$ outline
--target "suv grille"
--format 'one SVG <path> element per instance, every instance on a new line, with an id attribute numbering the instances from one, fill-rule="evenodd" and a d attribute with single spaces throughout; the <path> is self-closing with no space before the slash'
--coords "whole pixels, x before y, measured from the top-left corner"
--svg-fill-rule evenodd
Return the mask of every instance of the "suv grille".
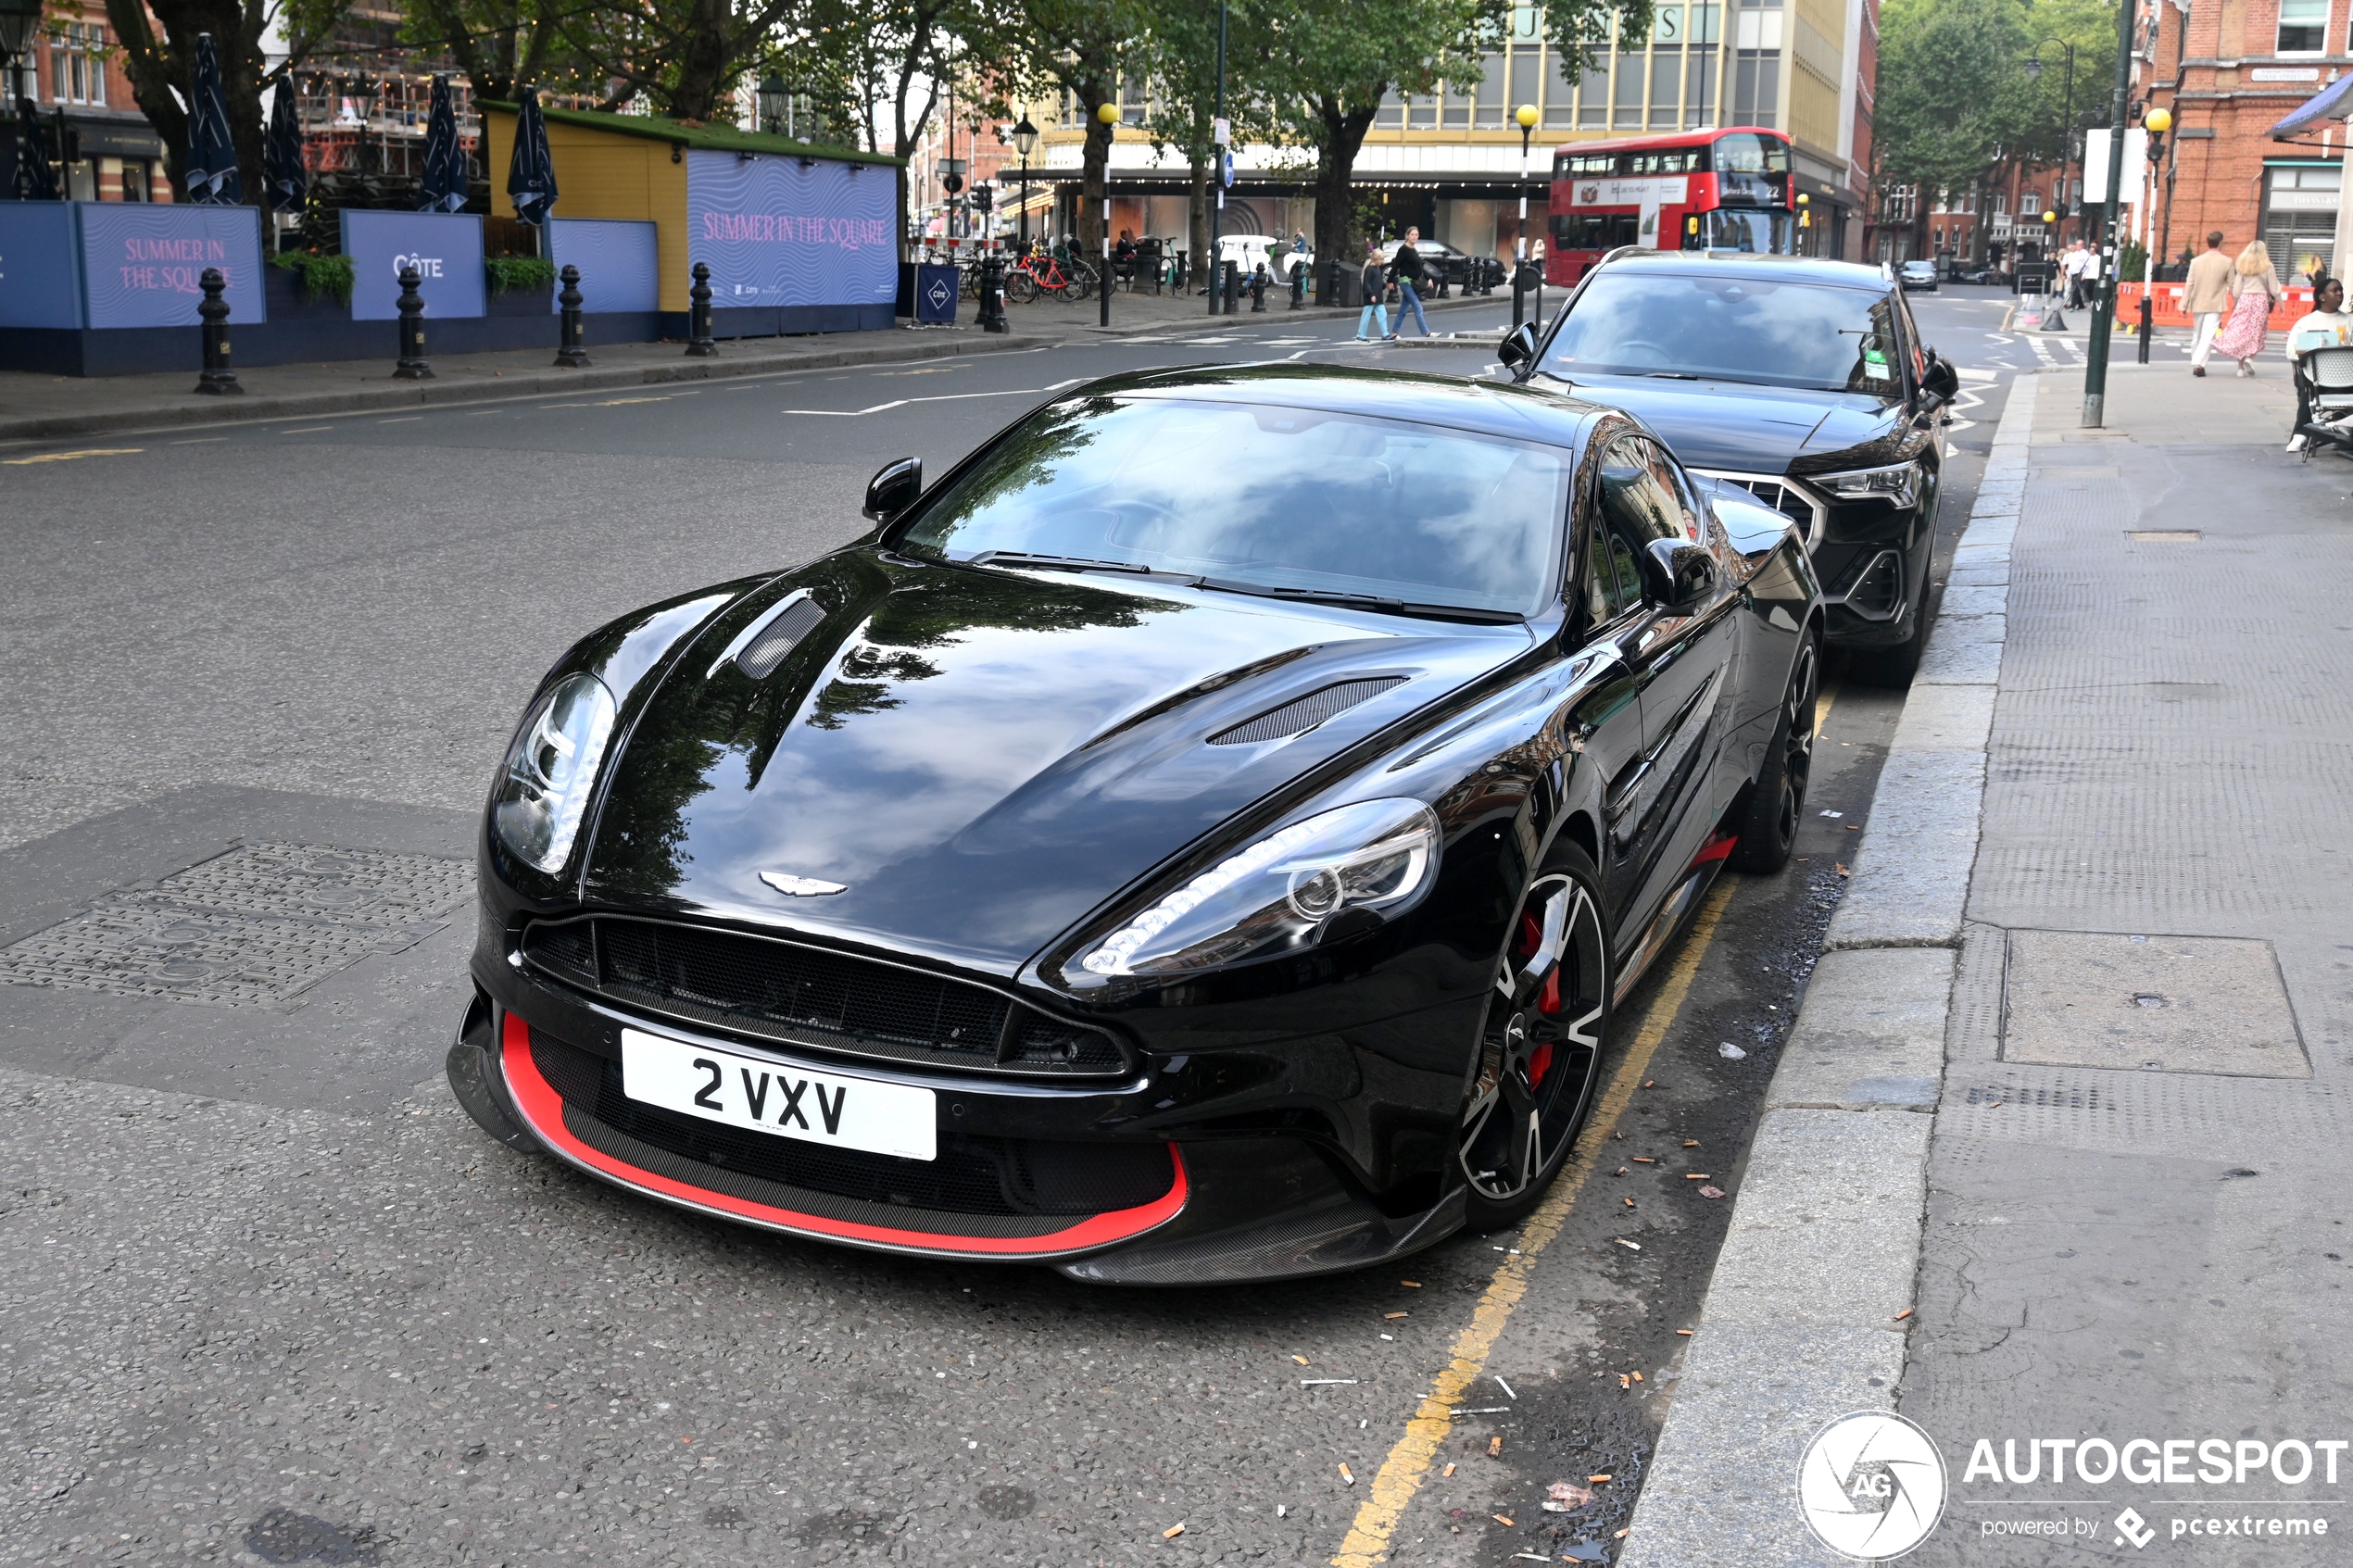
<path id="1" fill-rule="evenodd" d="M 1784 480 L 1773 477 L 1704 470 L 1712 478 L 1738 485 L 1797 523 L 1807 545 L 1819 544 L 1824 509 L 1807 491 Z"/>
<path id="2" fill-rule="evenodd" d="M 1158 1142 L 1075 1143 L 939 1133 L 936 1160 L 913 1160 L 743 1130 L 629 1099 L 620 1064 L 533 1028 L 529 1039 L 534 1064 L 565 1103 L 565 1125 L 591 1146 L 676 1181 L 784 1208 L 894 1226 L 939 1223 L 938 1216 L 963 1216 L 966 1222 L 941 1227 L 971 1235 L 1043 1234 L 1064 1227 L 1066 1219 L 1140 1207 L 1164 1197 L 1175 1182 L 1169 1146 Z M 812 1193 L 844 1200 L 836 1204 L 812 1203 Z"/>
<path id="3" fill-rule="evenodd" d="M 1128 1070 L 1128 1057 L 1108 1034 L 1051 1016 L 985 987 L 895 965 L 781 940 L 649 920 L 602 916 L 530 924 L 522 934 L 522 955 L 535 970 L 624 1006 L 754 1036 L 869 1058 L 991 1073 L 1063 1075 L 1113 1075 Z"/>

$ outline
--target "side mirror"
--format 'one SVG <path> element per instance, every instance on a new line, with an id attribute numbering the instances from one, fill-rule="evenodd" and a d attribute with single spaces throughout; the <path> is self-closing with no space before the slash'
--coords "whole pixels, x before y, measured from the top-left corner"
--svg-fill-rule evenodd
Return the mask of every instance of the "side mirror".
<path id="1" fill-rule="evenodd" d="M 1955 366 L 1930 350 L 1926 372 L 1922 379 L 1923 389 L 1936 395 L 1941 402 L 1950 402 L 1958 395 L 1959 379 Z"/>
<path id="2" fill-rule="evenodd" d="M 1710 597 L 1719 579 L 1715 556 L 1703 546 L 1682 539 L 1661 539 L 1651 542 L 1641 558 L 1645 596 L 1667 614 L 1686 614 Z"/>
<path id="3" fill-rule="evenodd" d="M 1498 345 L 1498 358 L 1504 367 L 1516 371 L 1524 366 L 1531 366 L 1536 358 L 1538 345 L 1535 332 L 1532 326 L 1524 323 L 1506 331 Z"/>
<path id="4" fill-rule="evenodd" d="M 921 458 L 910 457 L 895 460 L 880 470 L 869 483 L 862 512 L 867 518 L 887 525 L 914 503 L 924 488 Z"/>

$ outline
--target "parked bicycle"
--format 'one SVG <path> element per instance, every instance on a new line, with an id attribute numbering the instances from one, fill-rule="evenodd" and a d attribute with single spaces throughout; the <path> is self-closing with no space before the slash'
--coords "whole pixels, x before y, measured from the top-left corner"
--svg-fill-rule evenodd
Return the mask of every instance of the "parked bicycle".
<path id="1" fill-rule="evenodd" d="M 1044 252 L 1034 252 L 1011 264 L 1005 275 L 1005 296 L 1009 304 L 1025 304 L 1036 299 L 1041 292 L 1074 303 L 1090 297 L 1098 281 L 1093 268 L 1084 261 L 1062 259 Z"/>

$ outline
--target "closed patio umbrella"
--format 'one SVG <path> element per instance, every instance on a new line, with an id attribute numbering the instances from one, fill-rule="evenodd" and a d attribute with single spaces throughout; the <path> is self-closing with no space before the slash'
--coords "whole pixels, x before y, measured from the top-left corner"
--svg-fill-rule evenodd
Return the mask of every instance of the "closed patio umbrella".
<path id="1" fill-rule="evenodd" d="M 51 161 L 46 132 L 30 97 L 19 97 L 18 161 L 13 192 L 19 200 L 58 200 L 61 196 L 56 170 Z"/>
<path id="2" fill-rule="evenodd" d="M 467 198 L 467 160 L 459 137 L 447 75 L 435 75 L 433 82 L 419 199 L 419 210 L 454 213 L 463 208 Z"/>
<path id="3" fill-rule="evenodd" d="M 265 144 L 265 184 L 270 207 L 282 212 L 301 210 L 306 202 L 308 182 L 299 122 L 295 105 L 296 88 L 291 74 L 279 78 Z"/>
<path id="4" fill-rule="evenodd" d="M 559 195 L 544 119 L 535 88 L 526 86 L 522 93 L 507 187 L 519 220 L 535 225 L 545 224 Z"/>
<path id="5" fill-rule="evenodd" d="M 212 34 L 199 33 L 196 40 L 196 60 L 189 107 L 189 149 L 187 164 L 187 200 L 199 204 L 235 205 L 243 203 L 242 185 L 229 124 L 217 47 Z"/>

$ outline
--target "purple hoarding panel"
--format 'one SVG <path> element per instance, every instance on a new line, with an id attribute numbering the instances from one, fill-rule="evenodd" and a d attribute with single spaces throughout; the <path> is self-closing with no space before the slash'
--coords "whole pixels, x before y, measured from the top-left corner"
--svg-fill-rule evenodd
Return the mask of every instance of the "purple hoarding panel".
<path id="1" fill-rule="evenodd" d="M 0 201 L 0 327 L 76 329 L 82 325 L 71 207 L 67 203 L 42 201 Z"/>
<path id="2" fill-rule="evenodd" d="M 352 320 L 389 320 L 397 318 L 398 275 L 405 266 L 420 271 L 420 292 L 427 320 L 480 317 L 486 314 L 486 282 L 480 215 L 346 209 L 341 213 L 344 253 L 353 261 L 355 279 L 351 303 Z"/>
<path id="3" fill-rule="evenodd" d="M 91 328 L 127 328 L 200 325 L 201 275 L 208 267 L 222 271 L 233 322 L 253 323 L 266 320 L 258 211 L 255 207 L 187 204 L 78 203 L 87 322 Z"/>
<path id="4" fill-rule="evenodd" d="M 649 221 L 556 219 L 550 220 L 551 262 L 560 270 L 568 264 L 580 270 L 584 313 L 658 310 L 657 225 Z M 560 303 L 551 298 L 550 310 L 560 312 Z"/>
<path id="5" fill-rule="evenodd" d="M 893 231 L 897 190 L 891 167 L 780 157 L 740 157 L 733 153 L 691 151 L 686 154 L 689 261 L 711 266 L 714 307 L 892 304 L 897 296 L 897 255 Z"/>

